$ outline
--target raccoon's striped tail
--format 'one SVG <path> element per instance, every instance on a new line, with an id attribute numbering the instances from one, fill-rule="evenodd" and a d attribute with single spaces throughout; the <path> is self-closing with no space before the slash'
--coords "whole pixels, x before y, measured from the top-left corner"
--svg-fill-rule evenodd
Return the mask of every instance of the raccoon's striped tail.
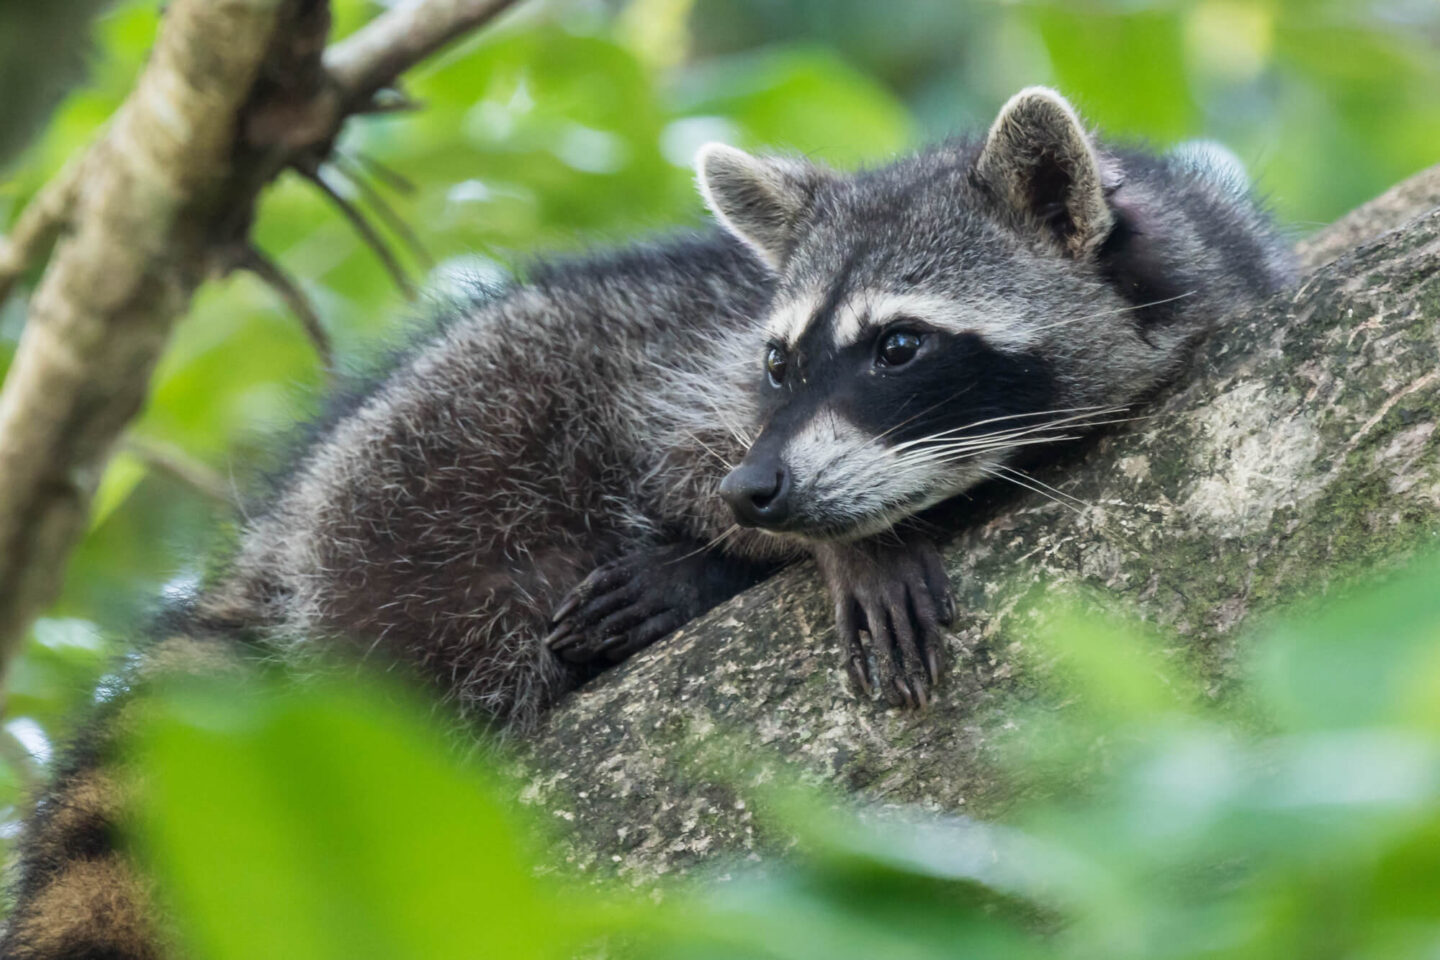
<path id="1" fill-rule="evenodd" d="M 178 634 L 156 642 L 144 654 L 120 691 L 106 700 L 65 755 L 25 827 L 11 871 L 11 908 L 0 942 L 0 960 L 174 960 L 173 939 L 157 909 L 149 881 L 121 849 L 119 832 L 126 819 L 131 787 L 119 768 L 119 751 L 147 684 L 160 675 L 211 673 L 233 669 L 241 661 L 234 641 L 216 636 Z"/>

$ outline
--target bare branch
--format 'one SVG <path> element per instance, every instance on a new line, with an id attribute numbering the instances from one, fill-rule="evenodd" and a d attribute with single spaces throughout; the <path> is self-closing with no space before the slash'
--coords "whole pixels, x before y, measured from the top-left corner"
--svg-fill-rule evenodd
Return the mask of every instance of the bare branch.
<path id="1" fill-rule="evenodd" d="M 407 195 L 415 193 L 417 189 L 415 183 L 405 176 L 372 156 L 362 152 L 357 152 L 353 155 L 367 171 L 386 183 L 392 190 Z"/>
<path id="2" fill-rule="evenodd" d="M 366 244 L 370 247 L 407 299 L 414 299 L 415 293 L 413 285 L 391 249 L 365 216 L 328 181 L 319 169 L 301 169 L 302 173 L 316 185 L 336 206 L 347 219 Z"/>
<path id="3" fill-rule="evenodd" d="M 350 109 L 370 99 L 376 92 L 389 85 L 405 71 L 466 33 L 488 22 L 514 4 L 515 0 L 409 0 L 383 14 L 325 52 L 324 64 Z"/>
<path id="4" fill-rule="evenodd" d="M 153 439 L 130 434 L 125 439 L 122 445 L 125 450 L 147 466 L 179 481 L 203 496 L 221 505 L 232 505 L 231 487 L 219 472 L 178 447 Z"/>
<path id="5" fill-rule="evenodd" d="M 414 257 L 425 270 L 433 269 L 434 259 L 423 242 L 406 221 L 388 202 L 366 178 L 363 170 L 356 169 L 356 165 L 348 162 L 346 156 L 337 154 L 335 166 L 342 176 L 359 190 L 365 201 L 409 249 Z"/>
<path id="6" fill-rule="evenodd" d="M 76 161 L 68 165 L 52 180 L 45 184 L 20 215 L 12 231 L 0 241 L 0 304 L 5 301 L 19 277 L 36 262 L 43 252 L 59 235 L 74 204 L 84 163 Z"/>
<path id="7" fill-rule="evenodd" d="M 424 103 L 412 99 L 402 91 L 394 87 L 386 87 L 379 90 L 362 106 L 357 106 L 354 110 L 354 115 L 363 115 L 368 116 L 414 112 L 423 109 Z"/>
<path id="8" fill-rule="evenodd" d="M 282 0 L 171 0 L 154 51 L 135 91 L 116 113 L 106 133 L 85 160 L 85 188 L 74 195 L 68 230 L 58 241 L 47 270 L 31 299 L 28 319 L 0 398 L 0 663 L 8 664 L 29 620 L 58 590 L 64 557 L 85 529 L 89 502 L 116 438 L 144 401 L 149 377 L 174 321 L 205 274 L 208 251 L 199 240 L 213 220 L 234 149 L 236 121 L 272 38 Z M 36 224 L 57 219 L 37 212 Z"/>
<path id="9" fill-rule="evenodd" d="M 257 248 L 247 245 L 236 265 L 252 273 L 276 293 L 300 322 L 304 331 L 327 369 L 333 369 L 333 349 L 331 339 L 317 311 L 310 300 L 294 281 L 276 264 L 268 258 Z"/>

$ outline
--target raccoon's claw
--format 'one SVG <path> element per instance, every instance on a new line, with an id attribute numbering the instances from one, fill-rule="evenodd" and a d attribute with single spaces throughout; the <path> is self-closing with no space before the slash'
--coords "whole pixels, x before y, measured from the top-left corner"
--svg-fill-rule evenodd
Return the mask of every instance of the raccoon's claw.
<path id="1" fill-rule="evenodd" d="M 913 535 L 901 546 L 876 542 L 828 546 L 816 552 L 836 602 L 836 627 L 845 646 L 846 672 L 859 692 L 868 698 L 877 688 L 892 706 L 923 711 L 931 700 L 931 689 L 940 681 L 945 632 L 940 627 L 955 622 L 956 604 L 938 552 L 928 541 Z"/>
<path id="2" fill-rule="evenodd" d="M 578 586 L 570 591 L 562 598 L 561 602 L 552 615 L 550 621 L 552 625 L 560 624 L 578 607 L 580 600 Z M 551 643 L 551 639 L 547 638 L 547 644 Z"/>
<path id="3" fill-rule="evenodd" d="M 862 650 L 857 653 L 852 653 L 847 663 L 847 670 L 853 685 L 868 698 L 873 694 L 874 686 L 871 677 L 868 659 Z"/>
<path id="4" fill-rule="evenodd" d="M 552 629 L 543 642 L 558 656 L 575 663 L 603 660 L 618 662 L 669 634 L 699 614 L 761 578 L 768 570 L 709 551 L 702 545 L 683 543 L 642 549 L 601 566 L 561 597 L 551 618 Z"/>

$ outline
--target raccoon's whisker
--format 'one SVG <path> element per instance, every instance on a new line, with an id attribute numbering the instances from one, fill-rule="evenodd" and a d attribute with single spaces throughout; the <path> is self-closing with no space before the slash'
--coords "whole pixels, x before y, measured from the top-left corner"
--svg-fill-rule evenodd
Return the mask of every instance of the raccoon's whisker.
<path id="1" fill-rule="evenodd" d="M 696 549 L 671 560 L 667 561 L 667 565 L 681 562 L 713 548 L 721 543 L 733 534 L 740 530 L 739 524 L 732 524 L 718 535 Z"/>
<path id="2" fill-rule="evenodd" d="M 880 433 L 872 439 L 876 442 L 920 417 L 952 401 L 972 388 L 971 385 L 966 385 L 950 395 L 911 416 Z"/>
<path id="3" fill-rule="evenodd" d="M 1084 510 L 1050 493 L 1042 488 L 1031 484 L 1016 477 L 995 471 L 985 467 L 980 467 L 981 472 L 995 479 L 1009 482 L 1038 494 L 1079 515 L 1084 515 Z"/>
<path id="4" fill-rule="evenodd" d="M 1023 436 L 1004 435 L 968 439 L 933 445 L 906 453 L 897 460 L 904 465 L 923 463 L 935 460 L 950 460 L 965 456 L 971 456 L 993 450 L 1002 450 L 1029 445 L 1060 442 L 1081 439 L 1081 434 L 1065 433 L 1052 435 L 1042 434 Z"/>
<path id="5" fill-rule="evenodd" d="M 1093 417 L 1103 416 L 1124 411 L 1127 407 L 1119 406 L 1106 407 L 1094 406 L 1006 415 L 979 421 L 943 431 L 895 445 L 891 450 L 901 450 L 906 448 L 930 443 L 948 436 L 989 424 L 1026 417 L 1050 416 L 1056 414 L 1071 414 L 1071 416 L 1061 417 L 1035 424 L 1023 424 L 1003 430 L 982 434 L 979 438 L 992 437 L 1013 433 L 1034 431 L 1067 424 Z"/>
<path id="6" fill-rule="evenodd" d="M 1003 451 L 1022 446 L 1060 442 L 1079 439 L 1079 435 L 1064 435 L 1052 437 L 1037 437 L 1015 442 L 1006 442 L 974 447 L 960 447 L 938 451 L 934 456 L 926 458 L 917 457 L 913 460 L 904 460 L 905 466 L 916 466 L 924 464 L 947 464 L 975 458 L 981 454 L 992 451 Z"/>
<path id="7" fill-rule="evenodd" d="M 968 448 L 983 449 L 993 446 L 1009 446 L 1009 441 L 1042 433 L 1046 430 L 1062 427 L 1075 428 L 1089 428 L 1148 419 L 1151 416 L 1100 420 L 1088 420 L 1083 417 L 1068 417 L 1046 423 L 1004 431 L 998 431 L 973 437 L 949 441 L 931 442 L 919 447 L 923 451 L 951 451 Z M 1042 438 L 1040 442 L 1051 442 L 1061 439 L 1079 439 L 1076 435 Z M 912 442 L 891 449 L 903 452 L 902 460 L 909 456 L 904 449 L 918 445 Z"/>
<path id="8" fill-rule="evenodd" d="M 717 452 L 694 432 L 687 432 L 691 439 L 719 462 L 723 466 L 728 470 L 735 470 L 735 465 Z"/>
<path id="9" fill-rule="evenodd" d="M 1079 506 L 1093 509 L 1097 505 L 1059 489 L 1032 476 L 1017 468 L 1002 464 L 997 464 L 995 469 L 1009 475 L 1021 478 L 1055 494 Z"/>
<path id="10" fill-rule="evenodd" d="M 1198 290 L 1192 290 L 1173 296 L 1144 303 L 1132 305 L 1078 317 L 1067 318 L 1032 328 L 1029 332 L 1039 332 L 1063 326 L 1088 320 L 1097 319 L 1166 304 L 1186 298 L 1196 294 Z"/>

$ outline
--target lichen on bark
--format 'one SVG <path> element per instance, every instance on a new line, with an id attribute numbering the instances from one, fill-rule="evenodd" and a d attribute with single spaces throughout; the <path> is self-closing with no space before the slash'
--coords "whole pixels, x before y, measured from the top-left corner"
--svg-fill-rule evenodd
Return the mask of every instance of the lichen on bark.
<path id="1" fill-rule="evenodd" d="M 1086 586 L 1176 638 L 1173 653 L 1201 671 L 1216 695 L 1231 681 L 1250 625 L 1301 596 L 1404 558 L 1438 539 L 1440 518 L 1440 173 L 1439 166 L 1401 185 L 1299 247 L 1309 272 L 1296 292 L 1231 320 L 1201 348 L 1180 382 L 1143 410 L 1148 419 L 1100 439 L 1072 461 L 1036 475 L 1084 506 L 989 490 L 977 498 L 972 520 L 945 548 L 963 611 L 949 652 L 955 666 L 927 712 L 903 713 L 855 697 L 846 684 L 827 600 L 810 564 L 801 565 L 742 595 L 577 693 L 553 712 L 522 756 L 526 799 L 564 823 L 563 856 L 573 867 L 616 872 L 640 882 L 707 862 L 717 855 L 746 855 L 767 848 L 740 794 L 693 759 L 695 744 L 721 731 L 741 750 L 756 750 L 800 775 L 877 802 L 902 802 L 984 816 L 1002 812 L 1021 786 L 996 772 L 996 742 L 1014 731 L 1017 701 L 1037 696 L 1024 651 L 1034 590 Z"/>

